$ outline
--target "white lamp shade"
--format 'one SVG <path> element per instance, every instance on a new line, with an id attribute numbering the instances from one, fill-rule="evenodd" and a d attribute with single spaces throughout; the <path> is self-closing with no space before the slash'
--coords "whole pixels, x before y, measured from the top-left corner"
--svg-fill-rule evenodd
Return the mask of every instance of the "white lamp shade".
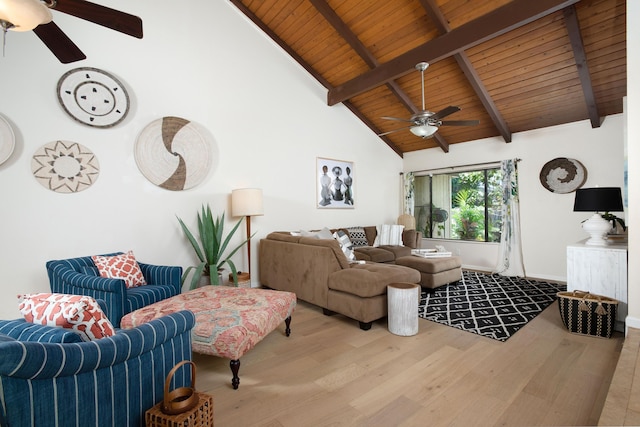
<path id="1" fill-rule="evenodd" d="M 232 190 L 232 216 L 258 216 L 264 214 L 263 207 L 263 195 L 261 189 L 251 188 L 245 188 L 241 189 Z"/>
<path id="2" fill-rule="evenodd" d="M 410 131 L 415 135 L 424 138 L 428 138 L 432 136 L 438 129 L 438 127 L 429 125 L 427 124 L 423 124 L 425 125 L 415 126 L 410 128 Z"/>
<path id="3" fill-rule="evenodd" d="M 32 30 L 39 25 L 47 23 L 52 21 L 52 14 L 48 7 L 43 3 L 37 0 L 0 0 L 0 20 L 7 22 L 13 25 L 9 30 L 16 31 L 28 31 Z"/>

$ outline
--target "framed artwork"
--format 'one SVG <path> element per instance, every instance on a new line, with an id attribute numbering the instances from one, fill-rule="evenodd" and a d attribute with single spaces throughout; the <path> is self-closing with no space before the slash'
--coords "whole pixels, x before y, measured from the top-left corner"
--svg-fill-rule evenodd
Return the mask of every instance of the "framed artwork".
<path id="1" fill-rule="evenodd" d="M 354 187 L 354 181 L 355 175 L 353 162 L 326 158 L 317 157 L 316 162 L 316 204 L 317 208 L 322 209 L 339 208 L 337 209 L 353 209 L 355 204 Z"/>

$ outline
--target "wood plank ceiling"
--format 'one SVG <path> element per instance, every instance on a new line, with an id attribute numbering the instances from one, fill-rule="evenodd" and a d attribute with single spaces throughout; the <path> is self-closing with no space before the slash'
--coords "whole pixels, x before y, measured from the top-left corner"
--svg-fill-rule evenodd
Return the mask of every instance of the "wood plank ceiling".
<path id="1" fill-rule="evenodd" d="M 229 0 L 328 89 L 328 106 L 342 102 L 377 135 L 400 128 L 406 129 L 379 137 L 398 154 L 435 147 L 448 151 L 450 145 L 499 135 L 508 144 L 513 133 L 589 119 L 593 128 L 599 127 L 606 116 L 623 112 L 622 100 L 626 93 L 626 0 L 258 0 Z M 460 107 L 460 111 L 447 116 L 445 120 L 480 120 L 477 126 L 441 126 L 433 138 L 421 139 L 405 128 L 411 123 L 381 119 L 385 116 L 407 119 L 422 109 L 422 80 L 415 66 L 424 60 L 431 65 L 425 72 L 425 102 L 427 110 L 436 112 L 451 105 Z"/>

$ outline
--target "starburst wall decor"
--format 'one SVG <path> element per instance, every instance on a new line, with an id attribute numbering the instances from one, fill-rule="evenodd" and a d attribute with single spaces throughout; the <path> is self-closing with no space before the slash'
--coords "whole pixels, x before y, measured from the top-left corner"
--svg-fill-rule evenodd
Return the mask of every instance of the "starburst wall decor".
<path id="1" fill-rule="evenodd" d="M 86 147 L 78 143 L 66 141 L 54 141 L 40 147 L 33 156 L 31 164 L 33 174 L 37 181 L 46 188 L 52 191 L 62 193 L 72 193 L 81 191 L 89 187 L 97 180 L 99 173 L 99 166 L 98 161 L 93 152 Z"/>

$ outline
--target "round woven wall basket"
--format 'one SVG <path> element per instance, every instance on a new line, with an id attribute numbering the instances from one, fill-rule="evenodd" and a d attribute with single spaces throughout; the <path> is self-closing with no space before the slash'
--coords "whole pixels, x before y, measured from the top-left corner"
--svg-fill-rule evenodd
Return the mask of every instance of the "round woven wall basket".
<path id="1" fill-rule="evenodd" d="M 134 154 L 138 168 L 147 179 L 154 184 L 163 188 L 174 191 L 184 190 L 195 187 L 203 181 L 208 174 L 211 167 L 211 150 L 212 142 L 206 131 L 196 124 L 183 118 L 169 116 L 152 122 L 143 129 L 136 141 Z"/>
<path id="2" fill-rule="evenodd" d="M 555 158 L 544 165 L 540 173 L 540 182 L 547 190 L 556 193 L 570 193 L 581 187 L 586 182 L 587 176 L 587 170 L 578 160 L 567 158 Z"/>

